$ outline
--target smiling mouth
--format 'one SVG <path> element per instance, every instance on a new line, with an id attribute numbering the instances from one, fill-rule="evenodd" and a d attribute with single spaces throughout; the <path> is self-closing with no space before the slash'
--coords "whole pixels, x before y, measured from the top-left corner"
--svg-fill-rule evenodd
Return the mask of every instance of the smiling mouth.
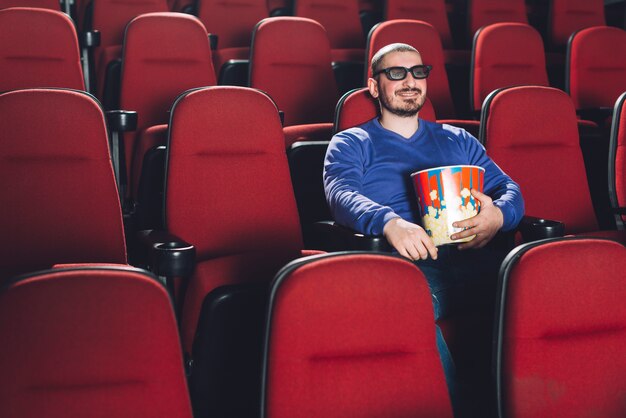
<path id="1" fill-rule="evenodd" d="M 421 90 L 417 89 L 412 89 L 410 90 L 402 90 L 397 92 L 396 95 L 400 96 L 401 97 L 413 97 L 417 96 L 421 94 Z"/>

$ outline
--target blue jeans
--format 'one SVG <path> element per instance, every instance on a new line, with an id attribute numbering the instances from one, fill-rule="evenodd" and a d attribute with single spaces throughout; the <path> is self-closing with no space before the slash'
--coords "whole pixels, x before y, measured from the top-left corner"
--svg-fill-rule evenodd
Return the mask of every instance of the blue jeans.
<path id="1" fill-rule="evenodd" d="M 494 311 L 497 281 L 500 265 L 506 254 L 505 250 L 500 251 L 490 248 L 471 250 L 459 251 L 455 245 L 446 245 L 438 248 L 438 260 L 421 260 L 414 262 L 424 274 L 430 287 L 435 315 L 435 319 L 443 319 L 456 315 L 461 315 L 465 313 L 486 313 L 491 316 Z M 436 328 L 437 344 L 443 367 L 454 412 L 456 417 L 471 416 L 467 411 L 471 401 L 468 391 L 458 379 L 454 362 L 439 327 Z"/>

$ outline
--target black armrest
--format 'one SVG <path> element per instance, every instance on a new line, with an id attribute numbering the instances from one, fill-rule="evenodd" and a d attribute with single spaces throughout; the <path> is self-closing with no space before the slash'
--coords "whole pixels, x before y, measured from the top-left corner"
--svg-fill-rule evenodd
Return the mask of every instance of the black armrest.
<path id="1" fill-rule="evenodd" d="M 558 221 L 545 219 L 529 216 L 524 216 L 517 228 L 520 231 L 525 242 L 537 241 L 538 240 L 563 236 L 565 231 L 565 223 Z"/>
<path id="2" fill-rule="evenodd" d="M 195 260 L 196 252 L 195 247 L 178 237 L 166 231 L 160 230 L 145 230 L 138 233 L 139 252 L 143 261 L 154 274 L 168 278 L 181 277 L 186 277 L 191 275 L 195 268 Z"/>
<path id="3" fill-rule="evenodd" d="M 217 34 L 209 33 L 208 36 L 209 41 L 210 45 L 210 49 L 213 51 L 217 50 L 218 46 L 218 42 L 219 38 Z"/>
<path id="4" fill-rule="evenodd" d="M 313 224 L 313 233 L 315 236 L 316 248 L 329 251 L 354 250 L 388 252 L 392 251 L 392 247 L 383 236 L 370 236 L 359 233 L 349 228 L 340 225 L 332 221 L 320 221 Z"/>
<path id="5" fill-rule="evenodd" d="M 605 107 L 601 107 L 597 108 L 578 109 L 577 113 L 582 119 L 589 120 L 593 121 L 597 123 L 601 126 L 604 124 L 605 119 L 611 116 L 613 112 L 613 108 Z"/>
<path id="6" fill-rule="evenodd" d="M 96 47 L 100 46 L 101 40 L 100 32 L 96 30 L 86 31 L 82 32 L 78 35 L 79 39 L 79 43 L 81 50 L 81 65 L 83 73 L 85 88 L 85 90 L 94 94 L 96 93 L 95 81 L 94 60 L 93 52 Z"/>
<path id="7" fill-rule="evenodd" d="M 626 215 L 626 207 L 613 207 L 612 209 L 611 207 L 611 212 L 616 215 Z"/>
<path id="8" fill-rule="evenodd" d="M 137 126 L 137 120 L 138 120 L 136 111 L 118 110 L 111 110 L 106 112 L 105 111 L 106 117 L 107 125 L 110 131 L 115 132 L 127 132 L 136 130 Z"/>

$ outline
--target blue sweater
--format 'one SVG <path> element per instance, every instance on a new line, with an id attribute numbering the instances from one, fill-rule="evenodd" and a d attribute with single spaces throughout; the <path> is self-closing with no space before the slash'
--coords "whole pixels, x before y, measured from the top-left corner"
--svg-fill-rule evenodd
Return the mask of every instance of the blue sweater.
<path id="1" fill-rule="evenodd" d="M 419 212 L 410 174 L 416 171 L 445 165 L 476 165 L 485 168 L 484 193 L 490 196 L 503 213 L 504 221 L 502 230 L 510 230 L 516 227 L 524 213 L 524 203 L 519 186 L 488 157 L 483 146 L 470 134 L 461 128 L 420 120 L 418 130 L 408 139 L 383 127 L 376 118 L 362 125 L 340 132 L 333 137 L 326 154 L 324 170 L 325 193 L 332 213 L 336 222 L 369 235 L 381 235 L 386 222 L 396 217 L 419 224 Z"/>

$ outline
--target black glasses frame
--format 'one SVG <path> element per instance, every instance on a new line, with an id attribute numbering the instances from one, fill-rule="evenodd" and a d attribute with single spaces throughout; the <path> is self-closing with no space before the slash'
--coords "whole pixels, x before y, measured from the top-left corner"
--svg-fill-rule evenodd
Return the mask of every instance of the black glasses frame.
<path id="1" fill-rule="evenodd" d="M 416 65 L 409 68 L 405 67 L 397 66 L 385 68 L 378 71 L 373 74 L 373 78 L 374 77 L 382 73 L 384 73 L 389 80 L 393 81 L 397 81 L 404 80 L 410 72 L 414 79 L 426 79 L 432 69 L 432 65 Z M 404 70 L 402 77 L 398 78 L 393 78 L 391 75 L 391 71 Z M 426 75 L 421 75 L 417 76 L 415 71 L 419 69 Z"/>

